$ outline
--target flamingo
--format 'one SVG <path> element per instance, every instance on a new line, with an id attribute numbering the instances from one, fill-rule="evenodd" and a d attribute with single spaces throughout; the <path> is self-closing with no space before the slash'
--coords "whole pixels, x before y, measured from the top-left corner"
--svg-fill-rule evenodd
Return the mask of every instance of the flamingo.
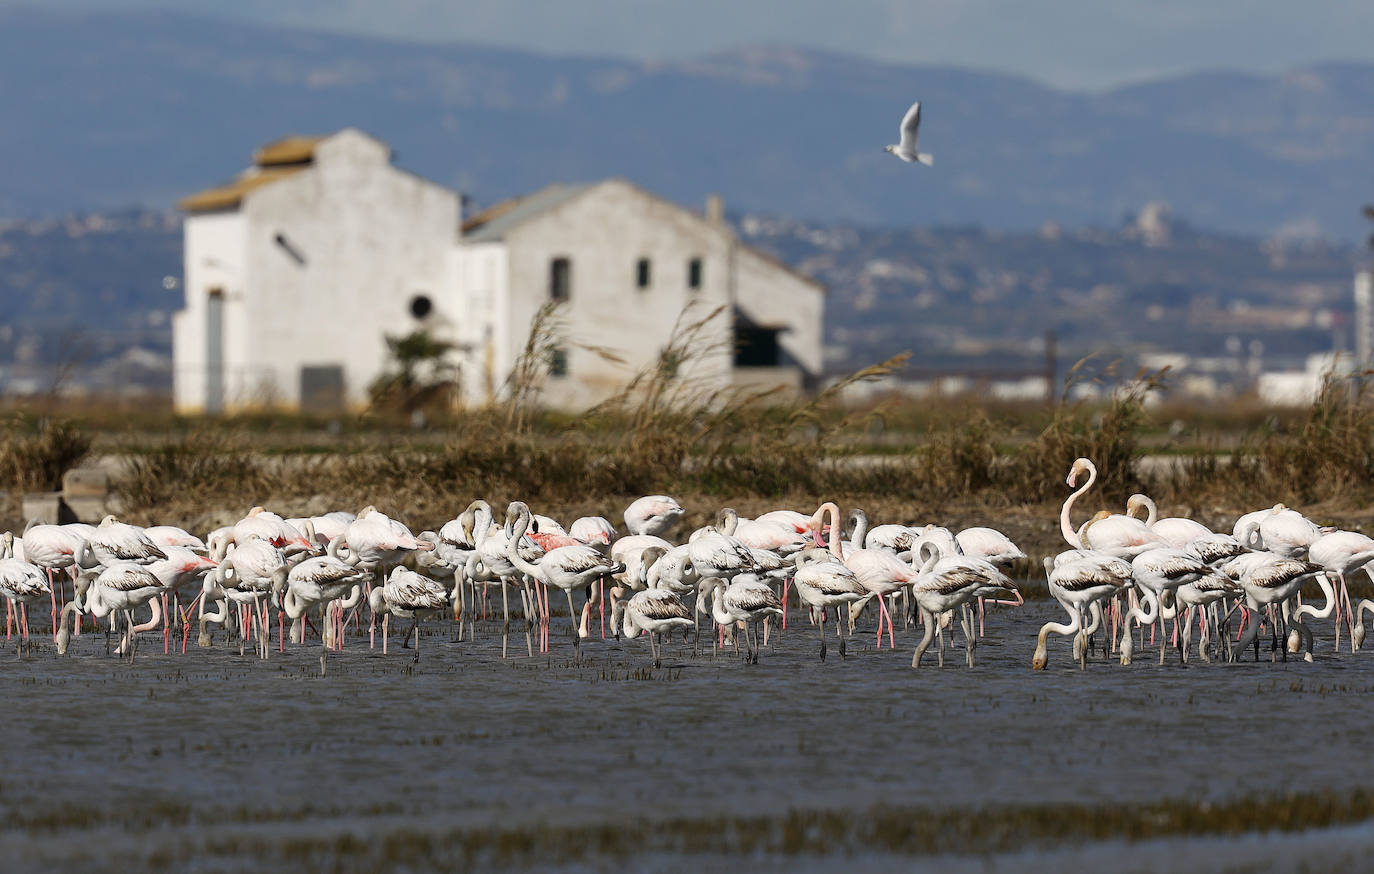
<path id="1" fill-rule="evenodd" d="M 166 558 L 165 553 L 139 528 L 120 522 L 112 515 L 106 515 L 88 542 L 91 552 L 101 565 L 107 566 L 123 562 L 131 562 L 145 565 Z"/>
<path id="2" fill-rule="evenodd" d="M 1269 513 L 1262 517 L 1258 526 L 1251 534 L 1248 545 L 1256 549 L 1263 549 L 1286 558 L 1302 559 L 1307 557 L 1309 547 L 1323 534 L 1319 526 L 1296 511 L 1286 508 Z"/>
<path id="3" fill-rule="evenodd" d="M 1238 518 L 1234 525 L 1232 534 L 1235 539 L 1243 544 L 1249 546 L 1253 537 L 1258 530 L 1260 524 L 1264 517 L 1288 509 L 1283 503 L 1277 503 L 1272 508 L 1259 510 L 1244 514 Z M 1263 548 L 1262 543 L 1258 548 Z"/>
<path id="4" fill-rule="evenodd" d="M 172 614 L 166 599 L 169 593 L 179 596 L 179 590 L 193 585 L 202 586 L 206 575 L 218 565 L 218 561 L 182 547 L 164 545 L 163 549 L 167 557 L 151 564 L 146 567 L 160 582 L 164 590 L 161 594 L 164 636 L 164 654 L 168 652 Z M 183 615 L 183 645 L 186 637 L 188 619 Z"/>
<path id="5" fill-rule="evenodd" d="M 201 555 L 207 555 L 209 551 L 206 544 L 202 539 L 179 527 L 166 525 L 144 527 L 144 534 L 156 545 L 165 550 L 169 547 L 182 548 Z"/>
<path id="6" fill-rule="evenodd" d="M 266 598 L 283 587 L 289 573 L 289 567 L 284 551 L 263 540 L 253 538 L 238 546 L 206 576 L 202 585 L 199 622 L 201 631 L 198 646 L 210 647 L 210 639 L 207 629 L 207 623 L 224 624 L 228 617 L 228 606 L 230 602 L 249 613 L 249 622 L 240 621 L 239 630 L 240 650 L 247 638 L 249 627 L 256 630 L 259 656 L 266 658 L 268 650 L 266 617 L 259 614 Z M 210 601 L 220 602 L 220 609 L 215 613 L 206 612 Z"/>
<path id="7" fill-rule="evenodd" d="M 924 635 L 914 651 L 912 667 L 917 668 L 937 629 L 940 614 L 965 604 L 981 592 L 991 589 L 1013 593 L 1017 592 L 1016 584 L 987 560 L 957 555 L 942 556 L 935 542 L 921 539 L 913 555 L 913 568 L 920 562 L 919 573 L 912 586 L 913 596 L 926 624 Z M 969 667 L 973 665 L 973 636 L 970 622 L 965 624 L 966 660 Z M 942 640 L 937 662 L 943 667 L 943 647 Z"/>
<path id="8" fill-rule="evenodd" d="M 766 512 L 758 516 L 755 521 L 784 525 L 793 529 L 798 533 L 805 534 L 809 531 L 810 516 L 795 510 L 781 509 Z"/>
<path id="9" fill-rule="evenodd" d="M 476 580 L 478 563 L 487 575 L 501 586 L 503 612 L 502 657 L 507 657 L 509 622 L 508 586 L 520 578 L 520 589 L 528 655 L 533 656 L 532 634 L 535 598 L 531 593 L 529 583 L 522 578 L 519 569 L 509 560 L 507 546 L 513 540 L 526 561 L 538 561 L 544 554 L 543 550 L 527 538 L 512 538 L 508 528 L 495 526 L 488 507 L 477 515 L 477 548 L 464 571 L 466 578 Z"/>
<path id="10" fill-rule="evenodd" d="M 321 646 L 321 665 L 323 673 L 325 653 L 330 646 L 342 647 L 342 632 L 333 617 L 356 606 L 360 602 L 363 584 L 370 579 L 369 573 L 337 558 L 337 538 L 330 541 L 330 548 L 326 555 L 309 558 L 291 568 L 285 578 L 285 591 L 282 596 L 281 609 L 292 622 L 290 635 L 293 643 L 304 643 L 304 630 L 303 617 L 310 609 L 318 606 L 322 608 Z"/>
<path id="11" fill-rule="evenodd" d="M 851 605 L 870 594 L 851 569 L 836 560 L 826 550 L 815 548 L 798 553 L 795 558 L 797 568 L 792 580 L 801 601 L 818 612 L 818 628 L 820 643 L 820 661 L 825 661 L 827 649 L 824 624 L 826 610 L 833 607 L 836 611 L 837 629 L 842 660 L 846 655 L 846 638 L 844 632 L 844 622 L 839 621 L 841 607 Z"/>
<path id="12" fill-rule="evenodd" d="M 1200 558 L 1210 566 L 1217 567 L 1233 559 L 1251 551 L 1233 536 L 1221 533 L 1210 533 L 1194 540 L 1186 547 L 1187 551 Z"/>
<path id="13" fill-rule="evenodd" d="M 45 577 L 44 571 L 34 564 L 12 557 L 0 558 L 0 593 L 6 600 L 12 620 L 14 604 L 19 604 L 20 628 L 21 640 L 27 642 L 29 634 L 27 620 L 27 605 L 41 599 L 42 594 L 51 594 L 51 586 Z M 10 621 L 7 620 L 7 640 L 10 634 Z"/>
<path id="14" fill-rule="evenodd" d="M 368 599 L 374 615 L 383 614 L 383 654 L 387 654 L 387 640 L 389 619 L 392 615 L 413 620 L 402 645 L 407 648 L 410 635 L 415 634 L 416 644 L 412 659 L 413 664 L 419 661 L 420 634 L 418 628 L 423 619 L 443 611 L 448 606 L 448 593 L 441 584 L 405 567 L 396 566 L 383 584 L 373 588 Z"/>
<path id="15" fill-rule="evenodd" d="M 1374 561 L 1374 539 L 1360 533 L 1345 531 L 1335 531 L 1318 537 L 1308 545 L 1308 559 L 1314 563 L 1321 565 L 1327 574 L 1336 574 L 1339 587 L 1336 603 L 1337 620 L 1336 625 L 1336 645 L 1339 649 L 1340 615 L 1343 609 L 1348 612 L 1350 604 L 1346 576 Z"/>
<path id="16" fill-rule="evenodd" d="M 1212 572 L 1196 580 L 1182 584 L 1175 590 L 1173 606 L 1161 608 L 1161 614 L 1164 619 L 1174 618 L 1178 613 L 1182 613 L 1183 632 L 1180 638 L 1181 656 L 1184 663 L 1188 662 L 1191 637 L 1191 620 L 1195 610 L 1205 610 L 1223 598 L 1244 593 L 1240 584 L 1219 572 Z M 1208 652 L 1212 635 L 1210 629 L 1214 623 L 1201 622 L 1202 636 L 1199 641 L 1199 655 L 1207 662 L 1212 661 Z"/>
<path id="17" fill-rule="evenodd" d="M 919 534 L 916 530 L 909 526 L 894 524 L 881 525 L 870 528 L 866 512 L 859 508 L 853 508 L 848 516 L 853 525 L 851 540 L 855 547 L 884 549 L 897 554 L 909 552 Z"/>
<path id="18" fill-rule="evenodd" d="M 840 514 L 837 505 L 828 501 L 819 507 L 811 519 L 810 530 L 817 545 L 822 545 L 821 536 L 824 519 L 829 518 L 828 546 L 832 555 L 852 571 L 869 594 L 849 607 L 850 623 L 870 601 L 877 598 L 879 609 L 878 644 L 881 647 L 882 623 L 887 622 L 890 647 L 895 647 L 895 634 L 885 601 L 886 596 L 895 593 L 916 580 L 918 572 L 889 551 L 880 549 L 854 549 L 845 554 L 840 541 Z"/>
<path id="19" fill-rule="evenodd" d="M 1250 618 L 1232 654 L 1233 661 L 1253 642 L 1256 646 L 1256 660 L 1258 660 L 1258 643 L 1256 639 L 1262 608 L 1285 601 L 1297 593 L 1305 582 L 1321 572 L 1321 566 L 1300 560 L 1285 558 L 1272 553 L 1256 552 L 1240 556 L 1226 565 L 1222 571 L 1240 583 L 1245 593 L 1245 602 L 1250 611 Z"/>
<path id="20" fill-rule="evenodd" d="M 633 639 L 641 631 L 648 632 L 655 668 L 661 667 L 661 654 L 662 646 L 660 635 L 669 634 L 674 627 L 686 628 L 694 624 L 692 614 L 675 593 L 652 585 L 647 589 L 637 592 L 627 601 L 617 605 L 612 614 L 612 624 L 619 634 L 622 630 L 626 640 Z M 663 554 L 658 546 L 651 549 L 659 554 L 654 556 L 650 571 L 661 561 Z M 623 624 L 617 620 L 616 609 L 623 613 Z"/>
<path id="21" fill-rule="evenodd" d="M 1004 570 L 1013 564 L 1027 558 L 1026 554 L 1002 532 L 986 527 L 971 527 L 960 530 L 954 537 L 958 552 L 971 557 L 981 558 Z M 979 630 L 980 637 L 985 634 L 984 621 L 985 614 L 984 599 L 980 594 L 978 598 Z M 1015 601 L 1006 602 L 994 601 L 993 604 L 1004 604 L 1008 606 L 1019 606 L 1025 602 L 1018 590 Z"/>
<path id="22" fill-rule="evenodd" d="M 1086 482 L 1066 499 L 1061 509 L 1060 520 L 1061 533 L 1070 547 L 1095 549 L 1128 560 L 1147 549 L 1164 545 L 1163 539 L 1156 535 L 1137 518 L 1116 514 L 1100 513 L 1076 532 L 1071 525 L 1071 511 L 1074 503 L 1096 483 L 1097 469 L 1090 459 L 1079 457 L 1072 465 L 1066 482 L 1072 489 L 1083 472 L 1088 474 Z M 1084 530 L 1091 526 L 1092 542 L 1088 541 Z"/>
<path id="23" fill-rule="evenodd" d="M 734 537 L 749 548 L 772 551 L 785 555 L 794 553 L 806 547 L 809 540 L 789 526 L 753 520 L 741 520 L 733 508 L 724 508 L 718 514 L 716 528 L 725 535 Z"/>
<path id="24" fill-rule="evenodd" d="M 639 498 L 626 509 L 623 515 L 627 530 L 633 535 L 661 535 L 670 531 L 686 512 L 675 498 L 665 495 L 652 495 Z"/>
<path id="25" fill-rule="evenodd" d="M 612 523 L 604 517 L 595 516 L 593 517 L 579 517 L 572 522 L 568 529 L 568 534 L 586 544 L 603 551 L 607 550 L 619 534 Z"/>
<path id="26" fill-rule="evenodd" d="M 78 565 L 85 557 L 88 546 L 85 540 L 59 525 L 36 524 L 31 522 L 23 531 L 24 560 L 44 571 L 47 579 L 51 605 L 51 632 L 55 637 L 59 610 L 58 598 L 61 588 L 61 583 L 53 587 L 55 572 L 64 571 Z"/>
<path id="27" fill-rule="evenodd" d="M 782 615 L 782 605 L 777 595 L 758 575 L 751 573 L 742 573 L 735 576 L 727 587 L 721 577 L 715 577 L 715 587 L 712 602 L 713 616 L 721 626 L 732 626 L 737 622 L 744 622 L 747 647 L 746 663 L 759 664 L 759 644 L 756 623 L 771 617 Z"/>
<path id="28" fill-rule="evenodd" d="M 1146 495 L 1137 493 L 1131 496 L 1127 503 L 1127 515 L 1138 518 L 1138 512 L 1142 510 L 1146 513 L 1144 524 L 1168 546 L 1184 549 L 1195 540 L 1213 534 L 1209 528 L 1189 518 L 1177 517 L 1157 518 L 1158 512 L 1155 502 Z"/>
<path id="29" fill-rule="evenodd" d="M 624 571 L 626 567 L 609 559 L 591 547 L 581 543 L 559 547 L 547 553 L 536 562 L 530 562 L 521 556 L 517 543 L 529 527 L 531 516 L 528 506 L 522 502 L 517 501 L 510 504 L 507 511 L 507 521 L 513 525 L 511 540 L 507 543 L 507 559 L 518 569 L 534 580 L 563 590 L 567 599 L 575 651 L 580 657 L 580 640 L 586 631 L 580 628 L 579 615 L 573 605 L 572 590 L 586 588 L 593 582 L 611 574 Z"/>
<path id="30" fill-rule="evenodd" d="M 56 638 L 56 648 L 59 655 L 66 655 L 71 635 L 65 620 L 79 612 L 90 612 L 101 619 L 117 611 L 124 615 L 126 631 L 115 654 L 129 654 L 132 660 L 137 635 L 143 631 L 156 627 L 161 620 L 159 596 L 166 590 L 161 581 L 145 566 L 126 561 L 113 563 L 98 572 L 84 571 L 78 576 L 76 597 L 65 605 L 59 618 L 59 626 Z M 133 610 L 146 604 L 152 607 L 153 616 L 149 622 L 141 626 L 134 625 Z"/>
<path id="31" fill-rule="evenodd" d="M 1116 595 L 1131 584 L 1132 575 L 1130 563 L 1110 555 L 1074 550 L 1052 559 L 1047 557 L 1044 561 L 1050 594 L 1069 614 L 1071 620 L 1068 624 L 1049 622 L 1041 627 L 1032 661 L 1033 670 L 1045 670 L 1048 665 L 1046 636 L 1052 632 L 1064 635 L 1077 634 L 1083 627 L 1083 610 Z M 1079 645 L 1076 638 L 1075 653 L 1081 668 L 1085 666 L 1086 645 Z"/>
<path id="32" fill-rule="evenodd" d="M 289 556 L 304 552 L 316 552 L 318 548 L 313 538 L 289 523 L 279 515 L 258 506 L 251 509 L 246 516 L 234 525 L 232 538 L 234 543 L 241 544 L 255 537 L 261 539 L 282 550 Z"/>
<path id="33" fill-rule="evenodd" d="M 1172 593 L 1185 583 L 1195 582 L 1212 573 L 1212 569 L 1200 558 L 1183 550 L 1170 547 L 1158 547 L 1138 554 L 1131 562 L 1132 574 L 1136 584 L 1153 599 L 1156 609 L 1152 609 L 1151 622 L 1160 621 L 1160 664 L 1164 663 L 1167 640 L 1163 633 L 1161 607 L 1163 595 L 1167 592 Z M 1129 626 L 1123 636 L 1121 659 L 1123 665 L 1130 665 L 1132 653 L 1132 639 Z"/>

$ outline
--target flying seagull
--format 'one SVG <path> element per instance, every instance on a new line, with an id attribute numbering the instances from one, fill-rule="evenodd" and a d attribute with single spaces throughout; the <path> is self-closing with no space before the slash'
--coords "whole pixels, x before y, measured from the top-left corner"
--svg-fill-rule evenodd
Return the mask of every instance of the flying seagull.
<path id="1" fill-rule="evenodd" d="M 933 155 L 926 153 L 917 152 L 917 140 L 920 121 L 920 101 L 913 103 L 906 113 L 900 125 L 900 143 L 886 146 L 885 150 L 895 155 L 906 162 L 918 162 L 927 166 L 933 165 Z"/>

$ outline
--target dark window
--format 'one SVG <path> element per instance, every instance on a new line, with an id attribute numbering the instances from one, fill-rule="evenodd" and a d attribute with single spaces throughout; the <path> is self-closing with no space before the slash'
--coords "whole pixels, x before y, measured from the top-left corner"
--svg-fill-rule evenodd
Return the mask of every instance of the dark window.
<path id="1" fill-rule="evenodd" d="M 734 365 L 738 367 L 773 367 L 780 365 L 780 353 L 778 341 L 778 329 L 736 325 Z"/>
<path id="2" fill-rule="evenodd" d="M 637 260 L 636 269 L 636 279 L 637 287 L 641 289 L 649 287 L 651 278 L 651 268 L 649 259 L 645 258 L 641 258 Z"/>
<path id="3" fill-rule="evenodd" d="M 432 301 L 427 295 L 420 294 L 413 297 L 410 302 L 409 307 L 410 312 L 415 319 L 423 319 L 431 313 L 433 308 Z"/>
<path id="4" fill-rule="evenodd" d="M 688 288 L 694 290 L 700 289 L 702 281 L 702 258 L 691 258 L 688 263 L 687 280 Z"/>
<path id="5" fill-rule="evenodd" d="M 345 393 L 344 368 L 339 365 L 321 365 L 319 366 L 302 366 L 300 373 L 300 407 L 304 412 L 331 413 L 344 409 Z"/>
<path id="6" fill-rule="evenodd" d="M 552 349 L 549 355 L 549 375 L 556 377 L 563 377 L 568 375 L 569 371 L 569 365 L 568 354 L 566 350 L 561 348 Z"/>
<path id="7" fill-rule="evenodd" d="M 555 301 L 564 301 L 569 300 L 571 287 L 571 263 L 568 257 L 559 257 L 552 260 L 550 267 L 550 298 Z"/>

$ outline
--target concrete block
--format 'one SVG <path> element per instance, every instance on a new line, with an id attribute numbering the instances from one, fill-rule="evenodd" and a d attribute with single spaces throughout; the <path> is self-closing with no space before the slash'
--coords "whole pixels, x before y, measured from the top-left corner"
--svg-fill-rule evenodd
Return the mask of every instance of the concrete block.
<path id="1" fill-rule="evenodd" d="M 92 524 L 98 524 L 108 513 L 113 512 L 105 496 L 97 497 L 75 497 L 68 499 L 64 499 L 63 503 L 73 517 L 72 521 L 77 521 Z"/>
<path id="2" fill-rule="evenodd" d="M 110 478 L 108 472 L 100 468 L 75 468 L 67 471 L 63 476 L 63 497 L 69 500 L 73 498 L 88 497 L 105 497 L 110 491 Z"/>

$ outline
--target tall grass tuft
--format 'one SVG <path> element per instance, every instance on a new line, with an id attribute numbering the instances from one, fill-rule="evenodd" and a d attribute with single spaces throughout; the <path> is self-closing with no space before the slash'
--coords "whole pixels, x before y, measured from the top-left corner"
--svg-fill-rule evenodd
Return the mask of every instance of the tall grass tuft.
<path id="1" fill-rule="evenodd" d="M 11 418 L 0 435 L 0 483 L 16 492 L 37 491 L 58 491 L 61 487 L 64 473 L 81 462 L 90 453 L 93 438 L 69 420 L 52 418 L 35 419 L 20 415 Z"/>
<path id="2" fill-rule="evenodd" d="M 1076 458 L 1085 456 L 1094 462 L 1099 472 L 1098 490 L 1123 495 L 1145 488 L 1136 464 L 1143 454 L 1140 441 L 1146 420 L 1145 401 L 1149 393 L 1162 387 L 1166 371 L 1150 372 L 1141 370 L 1133 381 L 1118 389 L 1105 408 L 1095 411 L 1081 404 L 1060 403 L 1056 407 L 1048 424 L 1031 442 L 1014 455 L 1007 467 L 1006 489 L 1009 496 L 1027 502 L 1062 493 L 1065 475 Z M 1066 388 L 1079 378 L 1085 360 L 1077 363 L 1066 380 Z"/>
<path id="3" fill-rule="evenodd" d="M 239 440 L 222 432 L 195 430 L 174 437 L 147 450 L 130 455 L 115 485 L 132 511 L 174 503 L 190 506 L 216 506 L 227 501 L 242 502 L 251 501 L 268 487 L 270 479 L 265 458 L 256 451 L 250 442 Z"/>

